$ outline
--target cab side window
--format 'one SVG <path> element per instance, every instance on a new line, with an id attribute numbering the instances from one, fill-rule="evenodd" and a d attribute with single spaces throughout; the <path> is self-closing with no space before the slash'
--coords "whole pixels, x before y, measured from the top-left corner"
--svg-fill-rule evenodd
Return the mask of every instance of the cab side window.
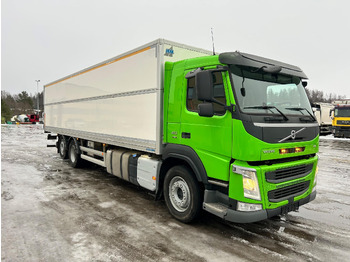
<path id="1" fill-rule="evenodd" d="M 194 112 L 198 112 L 198 105 L 202 103 L 203 103 L 203 101 L 199 101 L 196 94 L 195 87 L 195 77 L 192 77 L 187 80 L 187 97 L 186 104 L 187 110 Z M 213 81 L 213 88 L 214 98 L 222 103 L 226 105 L 226 100 L 222 74 L 221 72 L 214 72 L 212 73 Z M 214 114 L 217 115 L 224 115 L 226 111 L 223 106 L 216 103 L 213 103 L 214 110 Z"/>

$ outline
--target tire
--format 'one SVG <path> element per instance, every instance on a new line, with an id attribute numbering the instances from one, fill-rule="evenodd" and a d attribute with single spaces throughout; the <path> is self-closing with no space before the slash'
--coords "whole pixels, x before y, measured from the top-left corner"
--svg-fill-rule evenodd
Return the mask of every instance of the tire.
<path id="1" fill-rule="evenodd" d="M 82 163 L 82 159 L 81 159 L 79 151 L 77 147 L 77 142 L 76 144 L 75 140 L 71 140 L 69 146 L 68 152 L 68 156 L 69 162 L 72 167 L 76 168 L 80 167 Z"/>
<path id="2" fill-rule="evenodd" d="M 176 166 L 169 169 L 166 175 L 163 186 L 164 196 L 167 207 L 171 215 L 181 222 L 185 223 L 189 223 L 196 219 L 200 212 L 202 208 L 202 194 L 198 183 L 193 172 L 189 168 L 185 166 Z"/>
<path id="3" fill-rule="evenodd" d="M 63 159 L 67 159 L 68 157 L 68 146 L 67 141 L 64 136 L 61 136 L 59 139 L 59 144 L 58 142 L 59 149 L 59 153 L 61 158 Z"/>

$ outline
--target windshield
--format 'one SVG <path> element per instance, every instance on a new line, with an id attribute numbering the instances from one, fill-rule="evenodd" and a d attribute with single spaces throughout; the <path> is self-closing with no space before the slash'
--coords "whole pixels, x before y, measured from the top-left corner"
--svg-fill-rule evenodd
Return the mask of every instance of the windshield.
<path id="1" fill-rule="evenodd" d="M 300 78 L 292 76 L 264 73 L 266 72 L 261 72 L 255 68 L 245 68 L 234 66 L 230 67 L 232 73 L 233 85 L 237 99 L 238 104 L 242 112 L 254 114 L 271 114 L 294 115 L 309 115 L 312 110 L 304 88 L 302 85 Z"/>
<path id="2" fill-rule="evenodd" d="M 350 117 L 350 107 L 346 107 L 342 108 L 336 108 L 335 111 L 335 117 Z"/>

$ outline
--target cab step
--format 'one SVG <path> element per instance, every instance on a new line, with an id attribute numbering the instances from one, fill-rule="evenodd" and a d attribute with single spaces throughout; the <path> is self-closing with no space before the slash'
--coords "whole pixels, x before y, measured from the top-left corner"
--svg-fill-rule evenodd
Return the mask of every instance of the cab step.
<path id="1" fill-rule="evenodd" d="M 203 209 L 221 218 L 224 218 L 227 214 L 228 207 L 227 207 L 220 203 L 203 203 Z"/>
<path id="2" fill-rule="evenodd" d="M 229 203 L 229 199 L 228 196 L 216 190 L 205 190 L 204 195 L 203 209 L 213 214 L 222 218 L 223 218 L 227 215 Z"/>

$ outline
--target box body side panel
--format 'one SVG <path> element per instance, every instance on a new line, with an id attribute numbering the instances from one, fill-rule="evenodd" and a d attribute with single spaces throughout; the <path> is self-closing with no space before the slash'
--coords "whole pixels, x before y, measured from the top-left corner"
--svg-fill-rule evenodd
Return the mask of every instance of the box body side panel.
<path id="1" fill-rule="evenodd" d="M 140 52 L 103 66 L 92 69 L 49 85 L 45 86 L 45 111 L 46 117 L 45 122 L 46 130 L 67 135 L 73 135 L 85 139 L 123 146 L 145 151 L 154 152 L 158 151 L 156 147 L 157 135 L 157 104 L 160 94 L 157 69 L 158 64 L 155 47 L 151 47 Z M 108 137 L 108 141 L 104 141 Z"/>
<path id="2" fill-rule="evenodd" d="M 46 85 L 44 89 L 45 119 L 45 130 L 57 133 L 131 148 L 158 154 L 162 154 L 163 117 L 164 61 L 176 61 L 210 54 L 211 52 L 162 39 L 159 39 L 148 44 L 116 57 Z"/>
<path id="3" fill-rule="evenodd" d="M 138 90 L 153 89 L 157 88 L 157 65 L 156 48 L 150 48 L 139 53 L 123 58 L 100 67 L 96 67 L 58 82 L 45 86 L 45 104 L 49 104 L 87 98 L 132 92 Z"/>

